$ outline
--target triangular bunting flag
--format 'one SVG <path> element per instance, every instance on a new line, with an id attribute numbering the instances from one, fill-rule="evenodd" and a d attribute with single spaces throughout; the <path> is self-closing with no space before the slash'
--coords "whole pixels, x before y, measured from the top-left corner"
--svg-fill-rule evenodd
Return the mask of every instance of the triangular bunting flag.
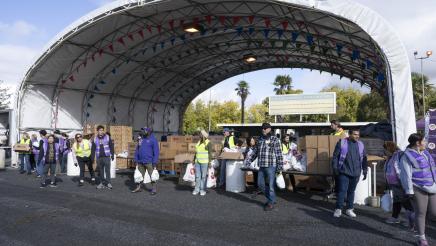
<path id="1" fill-rule="evenodd" d="M 289 23 L 287 22 L 289 21 L 284 21 L 281 23 L 284 30 L 286 31 Z"/>
<path id="2" fill-rule="evenodd" d="M 248 17 L 249 23 L 249 24 L 253 24 L 254 18 L 254 16 L 250 16 Z"/>
<path id="3" fill-rule="evenodd" d="M 120 37 L 117 41 L 123 45 L 124 47 L 125 45 L 125 43 L 123 37 Z"/>

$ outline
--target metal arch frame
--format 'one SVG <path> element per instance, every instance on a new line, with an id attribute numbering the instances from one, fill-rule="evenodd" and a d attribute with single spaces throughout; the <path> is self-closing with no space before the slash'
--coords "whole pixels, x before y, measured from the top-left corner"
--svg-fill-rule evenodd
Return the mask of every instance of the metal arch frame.
<path id="1" fill-rule="evenodd" d="M 136 100 L 136 99 L 135 98 L 135 100 Z"/>

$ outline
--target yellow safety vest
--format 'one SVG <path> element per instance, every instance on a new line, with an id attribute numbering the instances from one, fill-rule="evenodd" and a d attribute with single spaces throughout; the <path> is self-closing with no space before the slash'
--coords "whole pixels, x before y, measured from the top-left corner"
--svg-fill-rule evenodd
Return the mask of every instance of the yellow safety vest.
<path id="1" fill-rule="evenodd" d="M 204 143 L 201 143 L 201 141 L 198 142 L 196 146 L 196 162 L 200 164 L 208 164 L 209 162 L 209 153 L 207 149 L 206 148 L 209 142 L 209 141 L 207 138 Z"/>
<path id="2" fill-rule="evenodd" d="M 287 155 L 289 153 L 289 149 L 286 144 L 282 144 L 282 154 Z"/>
<path id="3" fill-rule="evenodd" d="M 234 140 L 234 136 L 229 136 L 229 141 L 228 139 L 229 144 L 229 148 L 235 148 L 236 145 Z M 224 147 L 225 140 L 225 138 L 222 143 Z"/>
<path id="4" fill-rule="evenodd" d="M 25 145 L 30 146 L 30 142 L 31 140 L 30 139 L 24 140 L 23 137 L 20 141 L 20 144 L 27 144 Z M 21 152 L 25 154 L 26 153 L 30 153 L 30 151 L 28 152 Z"/>
<path id="5" fill-rule="evenodd" d="M 343 129 L 340 130 L 332 134 L 335 136 L 340 136 L 342 138 L 346 138 L 347 136 L 346 131 Z"/>
<path id="6" fill-rule="evenodd" d="M 79 147 L 76 141 L 73 146 L 76 156 L 81 157 L 90 157 L 91 155 L 91 151 L 90 144 L 89 140 L 83 139 Z M 83 147 L 83 148 L 80 147 L 84 146 Z"/>

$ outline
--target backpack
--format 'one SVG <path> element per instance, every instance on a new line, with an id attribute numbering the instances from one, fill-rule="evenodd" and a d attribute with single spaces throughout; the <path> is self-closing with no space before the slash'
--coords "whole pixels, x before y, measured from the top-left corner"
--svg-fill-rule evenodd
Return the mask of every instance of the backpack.
<path id="1" fill-rule="evenodd" d="M 389 185 L 399 185 L 400 183 L 399 176 L 400 172 L 399 168 L 401 156 L 405 153 L 402 151 L 396 151 L 389 160 L 386 161 L 385 166 L 385 176 L 386 180 Z"/>

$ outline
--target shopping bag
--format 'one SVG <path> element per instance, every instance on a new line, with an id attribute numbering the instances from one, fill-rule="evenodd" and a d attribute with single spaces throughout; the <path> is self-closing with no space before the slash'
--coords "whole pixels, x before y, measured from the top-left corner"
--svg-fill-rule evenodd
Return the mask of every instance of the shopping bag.
<path id="1" fill-rule="evenodd" d="M 393 199 L 391 192 L 392 191 L 387 190 L 383 196 L 382 197 L 380 203 L 382 204 L 380 204 L 382 208 L 385 212 L 390 212 L 392 211 Z"/>
<path id="2" fill-rule="evenodd" d="M 191 163 L 190 162 L 187 166 L 186 171 L 184 175 L 183 180 L 187 182 L 194 182 L 195 180 L 195 169 L 193 164 Z"/>
<path id="3" fill-rule="evenodd" d="M 213 167 L 209 167 L 208 170 L 207 184 L 207 188 L 211 188 L 216 186 L 216 181 L 215 172 Z"/>
<path id="4" fill-rule="evenodd" d="M 134 173 L 134 179 L 135 183 L 141 183 L 144 179 L 141 173 L 138 168 L 138 167 L 137 165 Z"/>
<path id="5" fill-rule="evenodd" d="M 154 168 L 154 169 L 151 176 L 151 181 L 158 181 L 159 179 L 159 174 L 156 168 Z"/>
<path id="6" fill-rule="evenodd" d="M 284 178 L 281 172 L 276 176 L 276 183 L 278 188 L 280 189 L 284 189 L 286 187 Z"/>
<path id="7" fill-rule="evenodd" d="M 144 182 L 144 184 L 151 183 L 151 179 L 150 175 L 146 169 L 144 176 L 143 184 Z"/>
<path id="8" fill-rule="evenodd" d="M 218 160 L 216 159 L 215 159 L 211 161 L 211 166 L 216 169 L 219 168 L 220 164 Z"/>
<path id="9" fill-rule="evenodd" d="M 258 159 L 257 158 L 251 163 L 250 164 L 250 168 L 254 170 L 259 170 Z"/>

